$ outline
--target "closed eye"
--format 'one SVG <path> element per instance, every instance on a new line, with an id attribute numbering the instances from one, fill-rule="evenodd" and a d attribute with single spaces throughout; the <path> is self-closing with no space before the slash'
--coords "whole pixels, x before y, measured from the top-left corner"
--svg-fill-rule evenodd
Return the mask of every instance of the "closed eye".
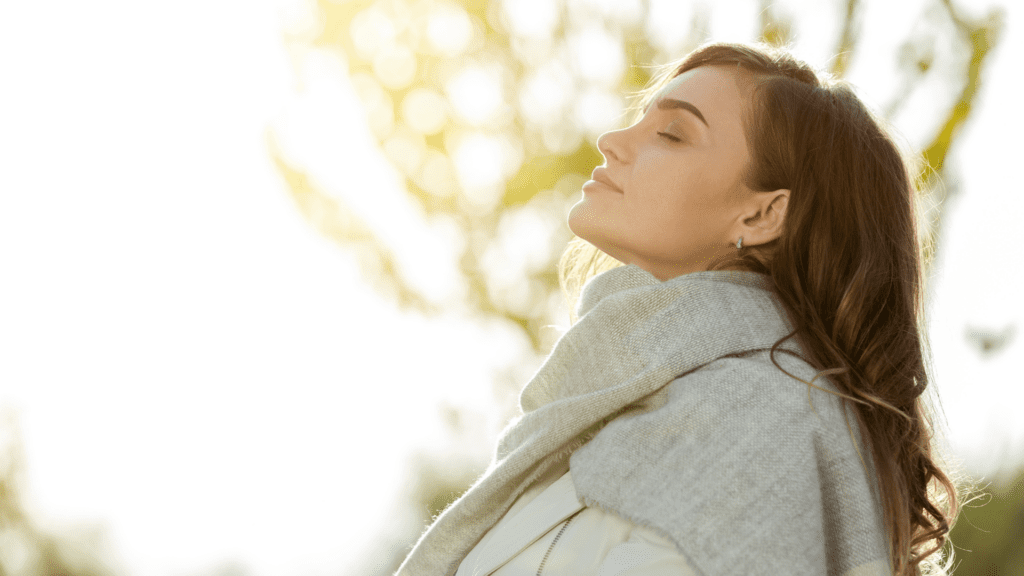
<path id="1" fill-rule="evenodd" d="M 662 132 L 657 133 L 661 136 L 674 142 L 682 142 L 682 139 L 679 138 L 668 133 Z"/>

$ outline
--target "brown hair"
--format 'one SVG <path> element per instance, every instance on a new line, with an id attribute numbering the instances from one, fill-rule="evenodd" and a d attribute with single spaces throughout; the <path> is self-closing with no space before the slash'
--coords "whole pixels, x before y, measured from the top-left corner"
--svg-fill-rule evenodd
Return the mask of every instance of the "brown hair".
<path id="1" fill-rule="evenodd" d="M 952 561 L 952 548 L 944 565 L 938 564 L 969 482 L 953 475 L 936 441 L 931 406 L 922 395 L 928 384 L 924 352 L 928 350 L 924 309 L 924 257 L 918 237 L 918 200 L 908 155 L 902 154 L 880 119 L 871 114 L 846 83 L 820 77 L 812 68 L 777 47 L 712 42 L 667 66 L 640 95 L 637 116 L 673 77 L 700 66 L 725 66 L 738 70 L 737 81 L 751 96 L 744 124 L 752 159 L 745 172 L 745 185 L 756 193 L 788 188 L 791 192 L 781 236 L 768 243 L 743 248 L 710 263 L 707 270 L 749 270 L 772 276 L 776 296 L 785 306 L 796 332 L 774 344 L 771 355 L 784 340 L 795 335 L 811 364 L 829 377 L 844 399 L 854 403 L 861 433 L 872 454 L 889 537 L 893 573 L 897 576 L 946 573 Z M 559 262 L 559 281 L 573 311 L 583 284 L 595 274 L 622 265 L 580 238 L 573 239 Z"/>

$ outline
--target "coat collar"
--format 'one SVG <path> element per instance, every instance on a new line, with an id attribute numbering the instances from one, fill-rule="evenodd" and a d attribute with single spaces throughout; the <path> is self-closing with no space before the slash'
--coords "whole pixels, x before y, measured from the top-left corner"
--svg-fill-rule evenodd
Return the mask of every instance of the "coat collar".
<path id="1" fill-rule="evenodd" d="M 456 576 L 487 576 L 500 568 L 559 524 L 583 508 L 577 497 L 570 473 L 566 472 L 557 480 L 513 516 L 502 520 L 487 536 L 487 541 L 481 546 L 475 547 L 462 563 Z"/>

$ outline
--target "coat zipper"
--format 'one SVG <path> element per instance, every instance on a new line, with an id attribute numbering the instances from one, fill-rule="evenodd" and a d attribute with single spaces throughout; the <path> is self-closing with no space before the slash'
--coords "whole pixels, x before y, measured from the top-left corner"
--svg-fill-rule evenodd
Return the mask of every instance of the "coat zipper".
<path id="1" fill-rule="evenodd" d="M 537 576 L 542 576 L 542 572 L 545 564 L 555 545 L 574 518 L 584 509 L 580 509 L 566 520 L 552 542 L 544 556 L 537 572 Z"/>

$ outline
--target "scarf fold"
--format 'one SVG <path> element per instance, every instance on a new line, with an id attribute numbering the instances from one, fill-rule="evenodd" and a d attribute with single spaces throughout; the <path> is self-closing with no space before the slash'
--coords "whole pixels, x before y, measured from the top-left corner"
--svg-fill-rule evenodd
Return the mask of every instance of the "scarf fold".
<path id="1" fill-rule="evenodd" d="M 520 394 L 521 413 L 501 432 L 493 460 L 473 486 L 435 519 L 400 566 L 396 576 L 453 575 L 464 557 L 536 479 L 568 457 L 579 501 L 658 530 L 674 542 L 703 575 L 779 573 L 843 575 L 856 568 L 867 574 L 888 574 L 887 546 L 874 472 L 849 408 L 838 397 L 813 388 L 779 370 L 764 352 L 793 331 L 785 310 L 773 295 L 770 277 L 755 272 L 709 271 L 687 274 L 663 282 L 636 265 L 626 265 L 598 274 L 585 285 L 577 309 L 579 320 L 561 338 Z M 775 360 L 796 377 L 809 382 L 818 371 L 802 360 L 800 345 L 791 338 L 776 349 Z M 819 378 L 815 386 L 835 391 L 830 381 Z"/>

